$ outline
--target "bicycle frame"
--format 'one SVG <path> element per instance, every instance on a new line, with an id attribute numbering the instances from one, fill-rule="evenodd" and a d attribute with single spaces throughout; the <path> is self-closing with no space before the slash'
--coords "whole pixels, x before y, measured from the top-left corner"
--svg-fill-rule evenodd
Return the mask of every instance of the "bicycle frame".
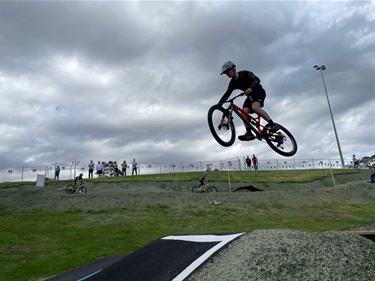
<path id="1" fill-rule="evenodd" d="M 282 125 L 275 123 L 274 124 L 271 129 L 265 124 L 266 122 L 262 120 L 261 116 L 251 116 L 255 112 L 249 113 L 235 104 L 234 105 L 234 100 L 239 97 L 245 95 L 242 93 L 227 101 L 211 106 L 208 112 L 208 125 L 213 136 L 218 143 L 225 147 L 228 147 L 234 144 L 236 134 L 235 125 L 233 121 L 233 111 L 241 119 L 249 131 L 253 133 L 254 137 L 250 138 L 252 139 L 256 138 L 260 141 L 264 141 L 278 154 L 289 157 L 294 155 L 297 151 L 297 144 L 293 135 Z M 262 121 L 264 125 L 261 124 Z"/>
<path id="2" fill-rule="evenodd" d="M 205 190 L 209 187 L 210 183 L 208 183 L 204 184 L 204 185 L 200 187 L 200 190 L 204 191 Z"/>
<path id="3" fill-rule="evenodd" d="M 263 138 L 262 135 L 265 126 L 260 124 L 261 120 L 262 120 L 260 116 L 254 117 L 249 113 L 248 113 L 241 108 L 234 104 L 234 100 L 239 97 L 244 95 L 244 93 L 242 93 L 225 102 L 226 103 L 230 103 L 230 104 L 227 109 L 230 113 L 230 119 L 232 119 L 232 112 L 234 111 L 247 126 L 255 133 L 257 138 L 260 140 Z"/>
<path id="4" fill-rule="evenodd" d="M 78 180 L 76 184 L 73 184 L 74 190 L 75 191 L 79 189 L 83 184 L 83 180 Z"/>

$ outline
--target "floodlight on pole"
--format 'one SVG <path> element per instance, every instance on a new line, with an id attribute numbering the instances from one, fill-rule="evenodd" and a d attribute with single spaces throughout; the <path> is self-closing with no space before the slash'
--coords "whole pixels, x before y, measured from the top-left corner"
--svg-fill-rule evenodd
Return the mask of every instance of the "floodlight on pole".
<path id="1" fill-rule="evenodd" d="M 320 71 L 323 83 L 326 96 L 330 114 L 332 122 L 335 135 L 341 161 L 342 167 L 343 168 L 345 167 L 345 163 L 343 157 L 339 140 L 335 124 L 332 112 L 330 103 L 326 86 L 324 78 L 323 71 L 324 70 L 326 69 L 325 65 L 319 66 L 315 65 L 314 67 L 315 69 Z"/>

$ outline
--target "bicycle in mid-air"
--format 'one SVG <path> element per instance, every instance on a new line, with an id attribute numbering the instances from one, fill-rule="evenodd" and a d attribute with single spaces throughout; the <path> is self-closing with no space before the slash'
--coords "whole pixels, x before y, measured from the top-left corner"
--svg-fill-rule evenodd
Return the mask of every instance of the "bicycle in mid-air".
<path id="1" fill-rule="evenodd" d="M 75 193 L 87 193 L 87 189 L 84 185 L 83 186 L 84 182 L 79 180 L 77 183 L 78 184 L 69 184 L 66 189 L 66 193 L 70 194 Z"/>
<path id="2" fill-rule="evenodd" d="M 218 192 L 217 188 L 215 186 L 211 186 L 210 183 L 207 183 L 201 186 L 193 186 L 191 191 L 194 193 L 203 193 L 214 192 Z"/>
<path id="3" fill-rule="evenodd" d="M 297 142 L 291 133 L 283 126 L 275 123 L 279 129 L 276 131 L 270 131 L 267 125 L 261 125 L 261 116 L 254 117 L 241 108 L 234 104 L 234 100 L 239 97 L 245 95 L 242 93 L 229 100 L 220 104 L 213 105 L 208 112 L 208 122 L 211 133 L 217 142 L 223 146 L 228 147 L 233 145 L 236 136 L 235 127 L 233 120 L 233 112 L 237 114 L 242 120 L 251 130 L 255 135 L 256 138 L 261 141 L 265 140 L 270 147 L 276 152 L 281 155 L 289 157 L 294 155 L 297 151 Z M 226 107 L 224 107 L 225 104 L 230 104 Z"/>

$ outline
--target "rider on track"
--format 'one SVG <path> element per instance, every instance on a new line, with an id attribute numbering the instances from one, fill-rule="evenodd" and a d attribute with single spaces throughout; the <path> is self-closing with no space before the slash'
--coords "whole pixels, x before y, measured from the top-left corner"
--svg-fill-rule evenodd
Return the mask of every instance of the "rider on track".
<path id="1" fill-rule="evenodd" d="M 207 179 L 208 173 L 206 170 L 203 174 L 202 178 L 200 180 L 200 188 L 201 188 L 207 184 L 208 182 L 208 177 Z"/>
<path id="2" fill-rule="evenodd" d="M 77 189 L 81 183 L 83 179 L 83 174 L 81 173 L 80 172 L 79 176 L 75 177 L 74 184 L 74 185 Z"/>

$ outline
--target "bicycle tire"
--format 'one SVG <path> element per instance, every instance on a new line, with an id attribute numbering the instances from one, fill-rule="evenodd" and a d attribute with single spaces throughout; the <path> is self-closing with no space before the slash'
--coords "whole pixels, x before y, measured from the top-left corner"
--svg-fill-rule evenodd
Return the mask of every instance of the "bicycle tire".
<path id="1" fill-rule="evenodd" d="M 66 193 L 68 194 L 72 194 L 74 191 L 74 186 L 71 184 L 67 186 L 66 189 Z"/>
<path id="2" fill-rule="evenodd" d="M 279 130 L 273 133 L 267 133 L 264 137 L 267 143 L 270 147 L 272 149 L 279 154 L 285 156 L 290 157 L 294 155 L 297 151 L 297 143 L 294 137 L 286 128 L 279 124 L 274 123 L 279 126 Z"/>
<path id="3" fill-rule="evenodd" d="M 226 110 L 222 107 L 218 105 L 214 105 L 209 109 L 208 114 L 208 123 L 211 133 L 217 142 L 224 147 L 228 147 L 234 144 L 235 138 L 236 132 L 235 134 L 235 129 L 233 121 L 228 118 L 228 114 Z"/>
<path id="4" fill-rule="evenodd" d="M 87 188 L 85 186 L 81 186 L 78 190 L 78 193 L 87 193 Z"/>
<path id="5" fill-rule="evenodd" d="M 207 188 L 207 192 L 218 192 L 217 188 L 214 186 L 210 186 Z"/>
<path id="6" fill-rule="evenodd" d="M 193 186 L 191 190 L 192 193 L 200 193 L 201 192 L 200 187 L 201 186 Z"/>

